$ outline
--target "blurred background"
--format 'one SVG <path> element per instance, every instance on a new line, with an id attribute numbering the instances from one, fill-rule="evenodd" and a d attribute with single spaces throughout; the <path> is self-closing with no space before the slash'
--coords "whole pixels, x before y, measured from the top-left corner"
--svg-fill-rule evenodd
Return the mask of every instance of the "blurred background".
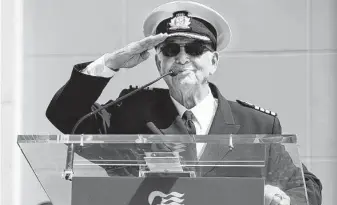
<path id="1" fill-rule="evenodd" d="M 244 100 L 278 113 L 284 133 L 297 134 L 300 148 L 301 159 L 313 173 L 319 177 L 323 185 L 323 205 L 334 205 L 334 195 L 337 191 L 337 131 L 337 0 L 284 0 L 280 1 L 260 0 L 196 0 L 213 8 L 225 17 L 232 30 L 232 39 L 228 48 L 220 54 L 220 65 L 212 81 L 218 86 L 225 97 L 230 100 Z M 111 52 L 131 42 L 143 38 L 142 27 L 143 21 L 152 9 L 169 0 L 148 0 L 144 1 L 132 0 L 21 0 L 7 1 L 3 0 L 1 6 L 1 120 L 1 202 L 12 205 L 16 200 L 25 205 L 35 205 L 49 200 L 15 143 L 17 134 L 62 134 L 45 118 L 45 111 L 53 95 L 69 78 L 74 64 L 94 60 L 107 52 Z M 119 73 L 109 84 L 98 101 L 103 103 L 110 99 L 116 98 L 120 91 L 130 85 L 142 85 L 158 76 L 153 56 L 135 69 Z M 159 82 L 153 87 L 165 87 L 164 82 Z"/>

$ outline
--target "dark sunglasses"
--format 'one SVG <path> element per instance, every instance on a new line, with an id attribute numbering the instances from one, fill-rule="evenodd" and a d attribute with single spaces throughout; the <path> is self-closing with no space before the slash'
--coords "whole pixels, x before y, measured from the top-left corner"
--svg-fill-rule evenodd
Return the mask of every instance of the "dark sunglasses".
<path id="1" fill-rule="evenodd" d="M 206 51 L 213 51 L 210 44 L 207 44 L 203 42 L 202 42 L 197 41 L 193 42 L 185 44 L 169 43 L 165 43 L 160 49 L 164 56 L 171 57 L 173 57 L 179 54 L 181 46 L 182 47 L 184 47 L 187 54 L 193 56 L 199 56 L 202 54 Z"/>

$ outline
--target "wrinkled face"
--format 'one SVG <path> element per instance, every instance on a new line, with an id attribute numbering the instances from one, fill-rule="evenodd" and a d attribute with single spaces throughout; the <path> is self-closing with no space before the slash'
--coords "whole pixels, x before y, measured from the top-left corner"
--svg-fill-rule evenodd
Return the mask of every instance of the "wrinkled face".
<path id="1" fill-rule="evenodd" d="M 169 88 L 178 89 L 182 89 L 195 86 L 199 86 L 203 84 L 207 84 L 209 77 L 216 71 L 218 63 L 218 53 L 213 51 L 212 50 L 210 45 L 201 42 L 194 39 L 183 37 L 172 37 L 167 39 L 161 44 L 160 44 L 156 50 L 156 63 L 159 73 L 162 75 L 166 73 L 171 69 L 181 71 L 178 75 L 174 76 L 175 77 L 168 76 L 164 78 Z"/>

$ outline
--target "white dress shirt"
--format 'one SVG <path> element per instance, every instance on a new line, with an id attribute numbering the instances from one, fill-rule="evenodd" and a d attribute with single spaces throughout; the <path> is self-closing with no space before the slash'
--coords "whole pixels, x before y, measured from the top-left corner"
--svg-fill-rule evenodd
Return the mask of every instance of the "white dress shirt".
<path id="1" fill-rule="evenodd" d="M 194 114 L 195 119 L 192 120 L 195 126 L 197 135 L 207 135 L 211 126 L 216 110 L 218 106 L 218 100 L 214 98 L 212 94 L 210 88 L 208 94 L 199 104 L 189 110 Z M 82 73 L 93 76 L 97 76 L 101 77 L 110 78 L 114 76 L 116 72 L 108 68 L 104 63 L 104 55 L 93 62 L 86 67 L 82 72 Z M 171 98 L 181 118 L 187 109 L 178 102 L 171 96 Z M 199 159 L 202 154 L 206 143 L 197 143 L 197 155 Z"/>

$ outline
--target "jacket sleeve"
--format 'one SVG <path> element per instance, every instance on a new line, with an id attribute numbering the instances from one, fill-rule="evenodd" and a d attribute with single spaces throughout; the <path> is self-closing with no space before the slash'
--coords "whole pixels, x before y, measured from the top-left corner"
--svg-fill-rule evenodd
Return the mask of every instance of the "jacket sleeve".
<path id="1" fill-rule="evenodd" d="M 308 196 L 310 204 L 311 205 L 321 205 L 322 203 L 322 185 L 320 181 L 313 173 L 309 172 L 305 165 L 303 163 L 303 172 L 304 174 L 307 191 Z"/>
<path id="2" fill-rule="evenodd" d="M 303 176 L 300 168 L 295 166 L 290 156 L 283 145 L 279 143 L 272 143 L 268 145 L 269 150 L 269 154 L 268 158 L 266 176 L 266 184 L 278 187 L 286 193 L 291 199 L 291 205 L 307 205 L 307 199 L 305 191 Z"/>
<path id="3" fill-rule="evenodd" d="M 108 83 L 110 78 L 97 77 L 86 75 L 80 72 L 83 69 L 91 62 L 75 65 L 70 78 L 64 86 L 57 91 L 50 103 L 46 111 L 46 115 L 50 122 L 64 134 L 70 134 L 74 126 L 79 119 L 85 115 L 101 106 L 95 103 Z M 76 133 L 84 133 L 91 134 L 104 133 L 104 125 L 104 120 L 108 119 L 105 115 L 108 113 L 103 111 L 85 120 L 77 129 Z"/>
<path id="4" fill-rule="evenodd" d="M 321 196 L 322 189 L 322 185 L 320 181 L 313 173 L 309 172 L 305 165 L 302 162 L 302 169 L 307 192 L 308 199 L 310 205 L 321 205 L 322 201 L 322 194 Z M 296 167 L 292 162 L 292 161 L 288 153 L 285 151 L 283 146 L 282 145 L 283 149 L 279 150 L 281 148 L 275 149 L 282 153 L 284 153 L 283 156 L 288 156 L 284 158 L 282 163 L 283 167 L 288 167 L 289 169 L 294 171 L 288 176 L 291 176 L 289 181 L 288 183 L 293 185 L 291 186 L 293 186 L 299 183 L 298 179 L 303 176 L 302 175 L 301 169 Z M 273 127 L 273 134 L 281 134 L 282 130 L 279 119 L 275 116 Z M 299 194 L 300 190 L 299 188 L 293 187 L 291 193 L 294 197 Z M 294 180 L 291 182 L 290 180 Z"/>

